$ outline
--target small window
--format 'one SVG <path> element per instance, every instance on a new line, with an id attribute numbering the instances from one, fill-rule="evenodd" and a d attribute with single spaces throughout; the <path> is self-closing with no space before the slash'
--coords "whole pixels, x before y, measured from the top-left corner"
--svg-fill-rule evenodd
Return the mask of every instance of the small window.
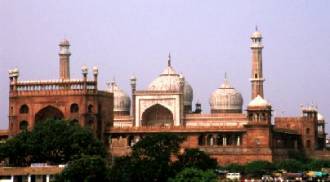
<path id="1" fill-rule="evenodd" d="M 306 128 L 306 134 L 309 134 L 310 133 L 310 129 L 308 128 Z"/>
<path id="2" fill-rule="evenodd" d="M 200 135 L 198 138 L 198 143 L 200 146 L 204 146 L 205 144 L 205 136 L 204 135 Z"/>
<path id="3" fill-rule="evenodd" d="M 23 130 L 27 130 L 28 128 L 28 122 L 24 120 L 25 121 L 21 121 L 19 125 L 20 130 L 22 131 Z"/>
<path id="4" fill-rule="evenodd" d="M 25 104 L 20 107 L 20 112 L 21 114 L 25 114 L 29 112 L 29 109 L 27 105 Z"/>
<path id="5" fill-rule="evenodd" d="M 72 113 L 76 113 L 79 112 L 79 108 L 78 104 L 74 103 L 75 104 L 71 104 L 70 109 L 71 114 Z"/>
<path id="6" fill-rule="evenodd" d="M 255 78 L 258 78 L 258 76 L 259 75 L 255 74 Z"/>
<path id="7" fill-rule="evenodd" d="M 88 105 L 88 112 L 91 113 L 93 112 L 93 105 L 89 104 L 91 105 Z"/>

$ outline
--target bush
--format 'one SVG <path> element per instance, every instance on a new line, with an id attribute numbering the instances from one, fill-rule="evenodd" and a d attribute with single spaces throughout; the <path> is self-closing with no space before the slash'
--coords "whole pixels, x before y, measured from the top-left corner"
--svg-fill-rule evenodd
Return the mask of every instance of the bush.
<path id="1" fill-rule="evenodd" d="M 223 168 L 226 170 L 230 172 L 235 172 L 244 173 L 245 169 L 244 165 L 241 165 L 236 163 L 232 163 L 227 165 Z"/>
<path id="2" fill-rule="evenodd" d="M 185 169 L 178 173 L 175 177 L 170 179 L 169 182 L 217 182 L 217 177 L 215 173 L 211 170 L 204 171 L 200 169 L 190 168 L 185 168 Z"/>
<path id="3" fill-rule="evenodd" d="M 301 172 L 305 170 L 305 165 L 301 162 L 297 160 L 293 159 L 289 159 L 285 160 L 278 162 L 275 164 L 276 168 L 280 170 L 283 169 L 289 172 Z"/>
<path id="4" fill-rule="evenodd" d="M 248 175 L 255 177 L 260 177 L 265 174 L 268 174 L 275 170 L 275 167 L 273 163 L 266 161 L 258 160 L 260 161 L 253 161 L 245 165 L 245 173 Z"/>

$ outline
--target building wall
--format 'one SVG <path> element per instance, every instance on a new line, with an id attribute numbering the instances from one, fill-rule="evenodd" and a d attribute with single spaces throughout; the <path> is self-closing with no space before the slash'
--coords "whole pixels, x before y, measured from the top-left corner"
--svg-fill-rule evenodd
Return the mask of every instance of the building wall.
<path id="1" fill-rule="evenodd" d="M 57 109 L 62 113 L 64 117 L 63 119 L 72 120 L 77 120 L 81 126 L 91 125 L 95 132 L 97 133 L 98 137 L 103 138 L 103 134 L 106 126 L 112 126 L 113 120 L 113 98 L 112 94 L 108 93 L 104 94 L 82 95 L 58 95 L 52 94 L 50 90 L 48 95 L 41 95 L 35 94 L 32 96 L 11 96 L 9 100 L 9 128 L 11 135 L 17 134 L 20 130 L 20 121 L 28 121 L 28 128 L 31 129 L 35 126 L 36 118 L 37 113 L 43 109 L 50 106 Z M 79 111 L 73 114 L 70 110 L 72 104 L 77 104 L 79 108 Z M 20 113 L 20 108 L 24 105 L 28 105 L 28 113 Z M 93 107 L 89 109 L 90 105 Z M 93 123 L 89 122 L 93 120 Z"/>
<path id="2" fill-rule="evenodd" d="M 291 129 L 297 132 L 301 137 L 302 148 L 306 151 L 309 152 L 313 152 L 316 148 L 316 141 L 317 127 L 316 129 L 317 123 L 317 119 L 315 118 L 308 117 L 302 116 L 304 117 L 279 117 L 275 118 L 275 128 L 284 128 Z"/>

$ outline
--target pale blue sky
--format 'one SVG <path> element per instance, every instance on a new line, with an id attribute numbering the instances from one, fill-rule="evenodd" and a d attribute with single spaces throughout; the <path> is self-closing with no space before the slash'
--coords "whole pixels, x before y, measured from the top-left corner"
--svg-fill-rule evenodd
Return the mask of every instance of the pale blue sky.
<path id="1" fill-rule="evenodd" d="M 39 79 L 58 79 L 58 42 L 65 37 L 71 41 L 71 77 L 80 78 L 80 67 L 84 64 L 89 66 L 98 65 L 100 70 L 100 88 L 104 90 L 106 81 L 115 77 L 120 86 L 129 94 L 129 77 L 134 73 L 138 79 L 138 89 L 144 89 L 162 70 L 166 64 L 168 52 L 172 53 L 172 63 L 178 73 L 183 73 L 194 89 L 194 103 L 197 99 L 202 102 L 204 112 L 209 112 L 208 100 L 210 95 L 223 81 L 224 73 L 227 72 L 232 85 L 242 92 L 245 106 L 250 101 L 250 84 L 249 80 L 251 67 L 250 36 L 257 24 L 264 37 L 264 57 L 265 98 L 271 102 L 276 115 L 300 116 L 300 105 L 314 103 L 318 105 L 320 111 L 325 117 L 330 119 L 330 101 L 329 96 L 330 80 L 330 1 L 278 0 L 270 1 L 258 0 L 227 1 L 167 0 L 102 1 L 33 0 L 26 1 L 0 0 L 0 7 L 0 109 L 0 129 L 8 128 L 8 75 L 7 70 L 16 66 L 20 69 L 20 79 L 26 80 Z"/>

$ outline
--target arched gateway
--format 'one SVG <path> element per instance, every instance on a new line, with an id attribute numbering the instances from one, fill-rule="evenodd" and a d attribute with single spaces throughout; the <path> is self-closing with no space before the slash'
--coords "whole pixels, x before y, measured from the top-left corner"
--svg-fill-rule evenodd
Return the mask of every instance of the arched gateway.
<path id="1" fill-rule="evenodd" d="M 174 122 L 173 117 L 173 115 L 170 110 L 163 106 L 159 104 L 156 104 L 147 109 L 146 109 L 142 115 L 142 123 L 141 121 L 142 126 L 172 126 Z"/>
<path id="2" fill-rule="evenodd" d="M 64 117 L 63 113 L 58 109 L 52 106 L 48 106 L 42 109 L 36 114 L 35 119 L 36 122 L 48 120 L 46 119 L 63 119 Z"/>

